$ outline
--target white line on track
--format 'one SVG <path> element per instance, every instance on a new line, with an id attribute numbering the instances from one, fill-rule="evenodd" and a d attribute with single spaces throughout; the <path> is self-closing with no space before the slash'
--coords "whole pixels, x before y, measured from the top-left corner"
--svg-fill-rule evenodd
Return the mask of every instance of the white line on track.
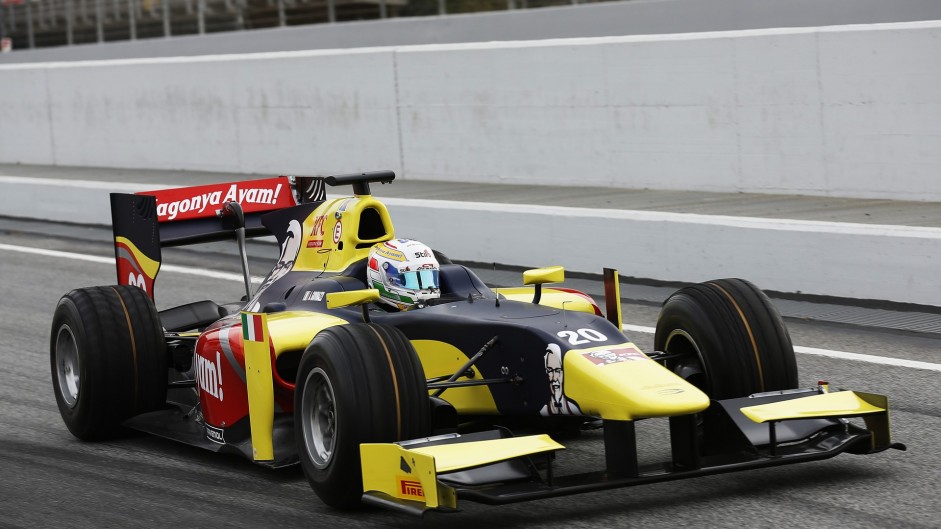
<path id="1" fill-rule="evenodd" d="M 0 250 L 6 250 L 15 252 L 47 256 L 59 258 L 114 265 L 114 258 L 54 250 L 4 244 L 0 244 Z M 243 282 L 243 274 L 235 273 L 230 273 L 194 267 L 161 264 L 160 272 L 171 272 L 217 279 Z M 264 279 L 253 275 L 252 283 L 259 283 Z"/>
<path id="2" fill-rule="evenodd" d="M 839 359 L 908 368 L 941 372 L 941 364 L 903 359 L 824 349 L 801 346 L 793 346 L 796 353 Z M 651 327 L 623 324 L 622 330 L 641 333 L 651 334 L 655 334 L 655 328 Z"/>
<path id="3" fill-rule="evenodd" d="M 830 350 L 800 346 L 794 346 L 795 352 L 803 354 L 846 360 L 932 371 L 941 372 L 941 364 L 841 351 Z M 4 244 L 0 243 L 0 250 L 39 255 L 112 265 L 115 258 L 53 250 Z M 161 265 L 160 271 L 185 274 L 224 280 L 236 281 L 241 283 L 243 279 L 241 274 L 223 272 L 201 268 L 173 265 Z M 622 330 L 647 334 L 654 334 L 655 327 L 622 324 Z M 252 282 L 260 282 L 261 278 L 253 277 Z"/>

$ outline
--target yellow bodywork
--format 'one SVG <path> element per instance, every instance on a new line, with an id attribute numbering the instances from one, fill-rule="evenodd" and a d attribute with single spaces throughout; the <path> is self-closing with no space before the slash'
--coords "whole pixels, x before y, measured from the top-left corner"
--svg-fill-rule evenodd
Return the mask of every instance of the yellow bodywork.
<path id="1" fill-rule="evenodd" d="M 589 300 L 582 296 L 566 291 L 550 288 L 543 288 L 541 298 L 539 305 L 547 306 L 555 308 L 588 313 L 595 314 L 595 308 Z M 532 302 L 534 295 L 534 287 L 514 287 L 512 288 L 503 288 L 495 289 L 495 292 L 509 300 L 524 302 Z"/>
<path id="2" fill-rule="evenodd" d="M 272 342 L 276 357 L 286 351 L 305 349 L 317 333 L 329 327 L 346 324 L 346 320 L 326 314 L 301 311 L 284 311 L 266 315 L 269 330 L 274 338 Z"/>
<path id="3" fill-rule="evenodd" d="M 267 314 L 259 313 L 242 312 L 243 318 L 261 317 L 263 333 L 259 340 L 243 340 L 245 367 L 253 457 L 257 461 L 270 461 L 274 459 L 273 442 L 274 399 L 270 346 L 270 337 L 267 324 Z"/>
<path id="4" fill-rule="evenodd" d="M 456 490 L 437 481 L 434 457 L 410 451 L 396 444 L 360 444 L 363 492 L 381 492 L 398 499 L 417 502 L 428 508 L 437 508 L 441 507 L 455 509 L 457 504 Z"/>
<path id="5" fill-rule="evenodd" d="M 361 290 L 328 293 L 326 296 L 327 308 L 329 309 L 360 305 L 367 303 L 373 302 L 378 300 L 380 296 L 379 290 L 373 289 L 365 289 Z"/>
<path id="6" fill-rule="evenodd" d="M 471 468 L 533 454 L 563 449 L 565 448 L 545 434 L 505 438 L 462 443 L 445 444 L 413 448 L 408 451 L 434 457 L 437 472 L 444 473 Z"/>
<path id="7" fill-rule="evenodd" d="M 827 393 L 773 403 L 741 408 L 741 412 L 751 420 L 757 423 L 797 419 L 804 419 L 834 417 L 852 417 L 885 412 L 886 408 L 873 405 L 852 391 L 841 391 L 839 392 Z"/>
<path id="8" fill-rule="evenodd" d="M 426 508 L 456 508 L 456 495 L 454 489 L 437 481 L 437 474 L 472 468 L 524 456 L 563 449 L 562 445 L 552 440 L 547 434 L 537 435 L 409 448 L 393 444 L 360 444 L 364 492 L 381 492 L 397 499 L 418 502 Z"/>
<path id="9" fill-rule="evenodd" d="M 340 272 L 356 261 L 366 258 L 373 244 L 389 240 L 395 236 L 391 219 L 386 206 L 371 196 L 357 196 L 326 201 L 314 210 L 303 223 L 303 239 L 292 271 Z M 369 238 L 361 238 L 365 234 L 361 227 L 364 218 L 371 223 Z"/>
<path id="10" fill-rule="evenodd" d="M 708 408 L 710 401 L 707 395 L 672 372 L 647 357 L 632 342 L 613 346 L 603 346 L 579 350 L 571 350 L 566 353 L 563 360 L 565 394 L 576 402 L 583 414 L 614 420 L 634 420 L 643 418 L 664 417 L 696 413 Z"/>
<path id="11" fill-rule="evenodd" d="M 561 266 L 554 266 L 528 270 L 524 271 L 523 278 L 524 285 L 531 285 L 551 283 L 560 283 L 564 281 L 564 268 Z"/>
<path id="12" fill-rule="evenodd" d="M 433 340 L 412 340 L 412 344 L 415 348 L 421 362 L 426 378 L 431 378 L 449 375 L 457 371 L 466 362 L 468 357 L 457 348 L 447 343 Z M 455 409 L 465 414 L 493 414 L 498 412 L 497 407 L 489 387 L 485 386 L 472 386 L 468 387 L 449 388 L 441 397 L 453 405 Z M 475 379 L 483 378 L 478 368 L 471 366 Z M 457 380 L 469 380 L 465 376 Z"/>

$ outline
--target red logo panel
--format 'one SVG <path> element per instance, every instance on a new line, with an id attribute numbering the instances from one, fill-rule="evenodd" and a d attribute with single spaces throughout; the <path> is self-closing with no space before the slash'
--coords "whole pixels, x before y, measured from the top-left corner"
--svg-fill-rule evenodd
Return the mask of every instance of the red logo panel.
<path id="1" fill-rule="evenodd" d="M 158 221 L 165 222 L 214 217 L 223 204 L 232 201 L 239 202 L 245 213 L 252 213 L 276 210 L 297 205 L 286 178 L 277 177 L 265 179 L 141 192 L 136 194 L 156 196 Z"/>

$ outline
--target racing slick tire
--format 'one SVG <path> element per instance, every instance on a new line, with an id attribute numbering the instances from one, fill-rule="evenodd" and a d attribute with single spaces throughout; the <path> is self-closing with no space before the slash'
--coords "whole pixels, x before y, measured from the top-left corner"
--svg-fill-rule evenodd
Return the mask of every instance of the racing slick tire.
<path id="1" fill-rule="evenodd" d="M 83 288 L 71 291 L 60 299 L 53 317 L 50 346 L 50 366 L 57 405 L 67 428 L 77 438 L 88 441 L 108 439 L 124 433 L 120 423 L 135 415 L 159 409 L 166 404 L 168 361 L 162 327 L 154 304 L 144 291 L 137 287 L 124 285 Z"/>
<path id="2" fill-rule="evenodd" d="M 679 356 L 665 360 L 666 366 L 714 399 L 738 398 L 761 392 L 796 388 L 798 384 L 797 365 L 791 340 L 780 315 L 765 294 L 750 282 L 740 279 L 719 279 L 679 289 L 665 301 L 657 322 L 654 343 L 655 350 Z"/>
<path id="3" fill-rule="evenodd" d="M 422 366 L 412 345 L 399 329 L 382 325 L 356 323 L 326 328 L 314 338 L 303 354 L 298 369 L 295 396 L 295 432 L 300 462 L 311 487 L 324 503 L 336 508 L 349 509 L 359 506 L 363 492 L 359 444 L 364 443 L 385 443 L 428 436 L 431 425 L 427 385 Z"/>

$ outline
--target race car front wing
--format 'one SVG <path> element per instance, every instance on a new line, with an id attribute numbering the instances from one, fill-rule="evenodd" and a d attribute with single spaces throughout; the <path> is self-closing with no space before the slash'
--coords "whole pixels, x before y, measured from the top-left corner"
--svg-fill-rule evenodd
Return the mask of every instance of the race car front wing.
<path id="1" fill-rule="evenodd" d="M 364 502 L 419 515 L 431 510 L 448 512 L 457 510 L 459 499 L 497 505 L 773 466 L 828 459 L 842 453 L 871 454 L 891 448 L 906 450 L 905 445 L 890 440 L 888 404 L 885 396 L 851 391 L 829 392 L 825 387 L 764 393 L 743 398 L 716 401 L 703 413 L 670 418 L 672 461 L 647 467 L 638 467 L 634 421 L 603 420 L 606 469 L 564 476 L 553 475 L 552 460 L 555 452 L 565 448 L 545 435 L 514 437 L 502 430 L 464 435 L 452 434 L 397 443 L 361 445 Z M 863 418 L 863 425 L 851 424 L 850 418 Z M 541 469 L 537 464 L 537 457 L 546 457 Z"/>

